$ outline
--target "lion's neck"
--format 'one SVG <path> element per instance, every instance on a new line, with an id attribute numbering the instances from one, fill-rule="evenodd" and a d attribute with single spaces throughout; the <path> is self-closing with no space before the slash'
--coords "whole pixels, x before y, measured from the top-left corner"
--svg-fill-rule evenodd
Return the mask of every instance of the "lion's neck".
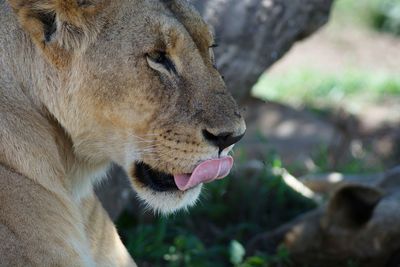
<path id="1" fill-rule="evenodd" d="M 45 188 L 58 194 L 63 194 L 67 197 L 80 198 L 92 190 L 92 183 L 102 175 L 108 167 L 106 163 L 90 164 L 77 158 L 73 151 L 73 145 L 66 133 L 41 102 L 39 94 L 43 94 L 44 86 L 50 86 L 43 83 L 54 77 L 50 68 L 38 54 L 29 39 L 18 27 L 15 18 L 10 14 L 11 10 L 5 6 L 4 2 L 0 2 L 0 46 L 0 163 L 9 167 L 42 185 Z"/>

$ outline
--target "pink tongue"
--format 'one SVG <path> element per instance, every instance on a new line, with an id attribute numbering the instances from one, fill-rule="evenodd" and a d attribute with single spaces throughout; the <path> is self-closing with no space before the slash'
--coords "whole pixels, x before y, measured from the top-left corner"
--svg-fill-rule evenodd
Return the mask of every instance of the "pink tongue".
<path id="1" fill-rule="evenodd" d="M 222 179 L 228 175 L 233 165 L 233 158 L 229 156 L 223 158 L 208 160 L 203 162 L 197 166 L 191 175 L 174 175 L 175 183 L 179 189 L 179 190 L 184 191 L 194 187 L 202 183 L 207 183 L 213 181 L 217 179 Z"/>

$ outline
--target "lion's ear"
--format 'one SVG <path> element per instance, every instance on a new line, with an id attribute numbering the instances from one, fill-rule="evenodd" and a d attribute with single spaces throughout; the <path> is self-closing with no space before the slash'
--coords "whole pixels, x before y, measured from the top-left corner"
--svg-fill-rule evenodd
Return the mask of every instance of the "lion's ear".
<path id="1" fill-rule="evenodd" d="M 327 211 L 324 222 L 326 226 L 335 226 L 347 229 L 358 229 L 367 223 L 371 218 L 375 208 L 384 195 L 383 192 L 376 188 L 362 185 L 346 185 L 335 192 L 328 204 Z"/>
<path id="2" fill-rule="evenodd" d="M 101 19 L 97 19 L 100 11 L 107 1 L 95 0 L 9 0 L 10 4 L 13 8 L 23 29 L 29 34 L 33 41 L 53 63 L 57 64 L 66 63 L 61 61 L 65 61 L 70 52 L 76 49 L 80 49 L 90 43 L 97 35 L 102 26 Z"/>

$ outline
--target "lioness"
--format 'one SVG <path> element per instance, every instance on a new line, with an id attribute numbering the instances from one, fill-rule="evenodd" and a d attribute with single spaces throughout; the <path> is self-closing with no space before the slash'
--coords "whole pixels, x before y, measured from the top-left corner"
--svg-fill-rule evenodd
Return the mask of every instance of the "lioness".
<path id="1" fill-rule="evenodd" d="M 115 228 L 93 193 L 93 185 L 102 180 L 111 162 L 121 165 L 131 177 L 132 186 L 143 200 L 156 211 L 168 213 L 193 205 L 198 197 L 203 183 L 222 178 L 228 174 L 232 166 L 232 159 L 228 154 L 231 148 L 244 134 L 245 124 L 236 104 L 226 89 L 223 80 L 215 67 L 212 50 L 215 44 L 208 27 L 190 5 L 185 0 L 8 0 L 0 0 L 0 258 L 0 266 L 136 266 L 120 240 Z"/>

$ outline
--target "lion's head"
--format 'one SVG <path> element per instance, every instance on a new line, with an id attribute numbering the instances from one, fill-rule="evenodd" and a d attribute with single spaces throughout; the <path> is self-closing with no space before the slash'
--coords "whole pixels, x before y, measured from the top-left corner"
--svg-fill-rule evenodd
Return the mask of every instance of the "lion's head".
<path id="1" fill-rule="evenodd" d="M 164 212 L 170 212 L 193 204 L 198 197 L 203 183 L 226 176 L 232 166 L 232 158 L 227 155 L 233 145 L 243 136 L 245 129 L 244 121 L 236 104 L 226 88 L 223 79 L 215 66 L 212 49 L 216 45 L 209 28 L 196 11 L 184 0 L 123 0 L 119 1 L 93 0 L 48 0 L 44 1 L 10 1 L 17 12 L 22 25 L 29 34 L 52 70 L 51 74 L 42 81 L 45 92 L 41 98 L 45 106 L 59 122 L 71 138 L 76 156 L 90 164 L 113 161 L 124 167 L 131 178 L 132 184 L 139 196 L 155 209 Z"/>

